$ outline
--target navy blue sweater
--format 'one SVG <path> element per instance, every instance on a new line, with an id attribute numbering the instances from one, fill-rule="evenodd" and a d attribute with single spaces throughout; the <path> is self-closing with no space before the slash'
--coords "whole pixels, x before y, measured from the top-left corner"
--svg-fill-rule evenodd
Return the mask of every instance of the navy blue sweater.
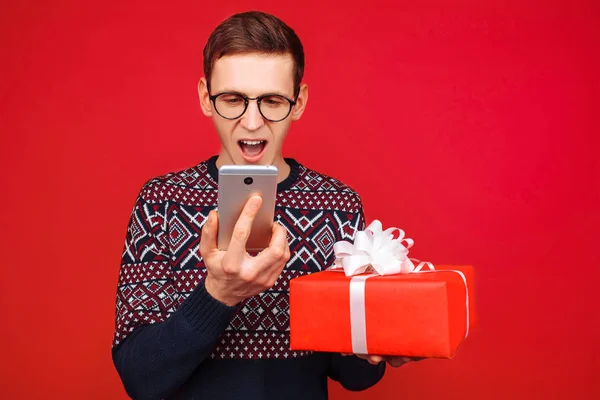
<path id="1" fill-rule="evenodd" d="M 365 227 L 359 196 L 339 181 L 310 170 L 293 160 L 286 159 L 291 168 L 290 176 L 278 185 L 276 219 L 287 228 L 292 256 L 273 288 L 234 307 L 226 306 L 210 296 L 203 286 L 206 270 L 198 251 L 201 230 L 208 212 L 216 207 L 217 177 L 216 156 L 194 167 L 151 180 L 143 188 L 132 213 L 122 259 L 117 296 L 117 319 L 112 353 L 115 366 L 129 395 L 136 399 L 327 399 L 327 378 L 337 381 L 350 390 L 363 390 L 379 382 L 385 371 L 385 363 L 374 366 L 354 356 L 306 351 L 289 350 L 289 280 L 324 268 L 333 262 L 332 244 L 339 240 L 352 240 L 356 231 Z"/>

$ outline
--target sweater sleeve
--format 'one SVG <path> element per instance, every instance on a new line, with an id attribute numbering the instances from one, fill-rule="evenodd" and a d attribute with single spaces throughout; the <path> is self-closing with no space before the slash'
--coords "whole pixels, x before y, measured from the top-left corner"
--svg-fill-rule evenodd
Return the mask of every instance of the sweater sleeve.
<path id="1" fill-rule="evenodd" d="M 209 355 L 216 341 L 233 316 L 237 307 L 228 307 L 210 296 L 201 281 L 185 300 L 174 288 L 167 237 L 167 204 L 149 204 L 139 195 L 130 219 L 120 268 L 116 307 L 116 323 L 112 353 L 114 364 L 128 394 L 135 399 L 160 399 L 175 391 L 187 381 L 193 372 Z"/>

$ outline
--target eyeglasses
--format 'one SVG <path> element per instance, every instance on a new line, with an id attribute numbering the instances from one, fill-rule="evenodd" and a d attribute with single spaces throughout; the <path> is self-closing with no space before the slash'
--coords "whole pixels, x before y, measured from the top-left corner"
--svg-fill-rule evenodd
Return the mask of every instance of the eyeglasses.
<path id="1" fill-rule="evenodd" d="M 215 109 L 220 116 L 226 119 L 233 120 L 241 117 L 246 111 L 251 100 L 256 100 L 260 114 L 267 120 L 273 122 L 279 122 L 285 119 L 290 113 L 292 108 L 297 102 L 281 95 L 273 94 L 267 94 L 252 98 L 247 97 L 239 93 L 233 92 L 224 92 L 213 95 L 209 95 L 209 99 L 213 102 Z"/>

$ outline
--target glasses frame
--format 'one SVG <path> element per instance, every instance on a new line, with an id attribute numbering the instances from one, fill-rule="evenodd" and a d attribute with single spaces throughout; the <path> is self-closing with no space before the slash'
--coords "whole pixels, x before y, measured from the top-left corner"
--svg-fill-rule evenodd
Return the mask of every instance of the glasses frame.
<path id="1" fill-rule="evenodd" d="M 223 92 L 212 95 L 209 92 L 209 98 L 213 105 L 217 113 L 223 118 L 229 120 L 235 120 L 240 118 L 244 115 L 247 110 L 250 101 L 256 100 L 259 112 L 263 118 L 271 122 L 280 122 L 286 119 L 290 114 L 292 109 L 296 104 L 298 100 L 292 100 L 282 95 L 274 93 L 268 93 L 257 97 L 251 98 L 241 93 L 237 92 Z M 260 106 L 261 102 L 264 98 L 271 97 L 274 96 L 280 97 L 288 101 L 289 105 L 289 109 L 286 115 L 282 118 L 277 120 L 273 120 L 266 117 L 263 113 Z M 239 116 L 232 118 L 227 117 L 221 114 L 218 109 L 216 105 L 216 101 L 218 97 L 223 95 L 236 95 L 241 97 L 244 101 L 244 108 L 242 112 Z"/>

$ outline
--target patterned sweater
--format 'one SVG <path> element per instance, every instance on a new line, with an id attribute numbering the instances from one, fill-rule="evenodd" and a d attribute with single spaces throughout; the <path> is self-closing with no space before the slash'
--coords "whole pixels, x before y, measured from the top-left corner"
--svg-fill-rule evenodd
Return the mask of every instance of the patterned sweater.
<path id="1" fill-rule="evenodd" d="M 338 381 L 349 390 L 363 390 L 380 381 L 385 369 L 385 364 L 373 366 L 356 357 L 344 357 L 338 354 L 292 351 L 289 347 L 289 281 L 294 278 L 322 270 L 333 263 L 333 244 L 340 240 L 353 240 L 356 231 L 365 228 L 360 196 L 339 181 L 311 170 L 292 159 L 285 159 L 291 170 L 289 177 L 278 184 L 275 219 L 287 229 L 291 257 L 273 288 L 229 308 L 213 298 L 204 289 L 205 266 L 199 252 L 201 230 L 208 213 L 217 206 L 218 174 L 215 156 L 192 168 L 153 179 L 146 183 L 136 201 L 129 223 L 120 270 L 116 306 L 116 326 L 113 341 L 113 360 L 128 394 L 135 399 L 327 399 L 327 377 Z"/>

